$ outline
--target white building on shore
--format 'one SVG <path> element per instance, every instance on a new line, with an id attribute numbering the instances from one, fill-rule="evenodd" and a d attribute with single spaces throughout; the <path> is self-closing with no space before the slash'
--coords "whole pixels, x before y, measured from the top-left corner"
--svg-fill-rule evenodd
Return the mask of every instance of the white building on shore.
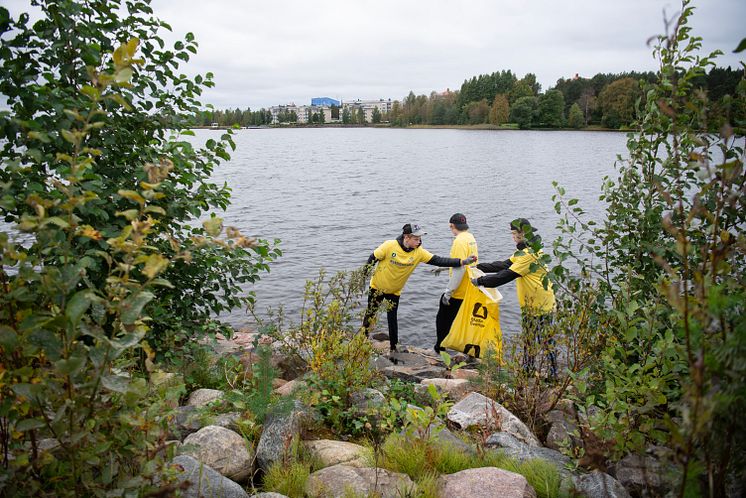
<path id="1" fill-rule="evenodd" d="M 282 122 L 292 122 L 303 124 L 311 122 L 314 114 L 323 114 L 323 123 L 340 122 L 340 117 L 332 118 L 333 111 L 332 106 L 326 105 L 297 105 L 290 103 L 291 104 L 273 106 L 269 108 L 272 118 L 272 124 L 278 124 Z M 394 103 L 391 99 L 365 100 L 357 99 L 349 101 L 342 101 L 340 107 L 338 117 L 344 111 L 363 111 L 365 121 L 370 124 L 373 120 L 374 109 L 378 109 L 382 116 L 390 112 Z M 294 121 L 290 119 L 293 112 L 296 118 Z"/>

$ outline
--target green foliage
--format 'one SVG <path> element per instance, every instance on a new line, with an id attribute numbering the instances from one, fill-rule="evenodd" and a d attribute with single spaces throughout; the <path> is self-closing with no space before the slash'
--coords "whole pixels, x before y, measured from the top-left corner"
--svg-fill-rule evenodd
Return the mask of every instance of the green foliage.
<path id="1" fill-rule="evenodd" d="M 455 363 L 451 355 L 444 351 L 440 351 L 440 356 L 443 362 L 447 372 L 446 375 L 447 378 L 452 378 L 456 371 L 466 365 L 466 362 Z"/>
<path id="2" fill-rule="evenodd" d="M 602 113 L 602 121 L 604 125 L 610 128 L 618 128 L 630 125 L 635 118 L 635 102 L 641 97 L 640 82 L 632 78 L 624 78 L 611 83 L 602 90 L 598 96 L 598 104 Z"/>
<path id="3" fill-rule="evenodd" d="M 417 484 L 418 488 L 432 492 L 437 475 L 450 474 L 471 468 L 494 467 L 523 475 L 536 491 L 538 497 L 547 498 L 567 496 L 561 488 L 561 475 L 552 464 L 542 460 L 528 460 L 520 462 L 507 457 L 500 451 L 490 451 L 480 455 L 465 453 L 462 449 L 432 440 L 426 440 L 393 434 L 388 437 L 383 446 L 383 455 L 379 465 L 391 471 L 407 474 Z"/>
<path id="4" fill-rule="evenodd" d="M 226 329 L 212 319 L 213 314 L 253 300 L 240 286 L 254 281 L 278 252 L 266 242 L 248 239 L 230 227 L 221 241 L 222 221 L 214 215 L 195 228 L 190 224 L 214 208 L 226 208 L 230 190 L 208 182 L 214 168 L 233 146 L 230 133 L 198 150 L 178 136 L 199 104 L 196 99 L 204 87 L 212 86 L 211 75 L 188 78 L 175 72 L 197 49 L 191 33 L 168 50 L 157 32 L 169 26 L 153 17 L 148 1 L 108 2 L 39 1 L 40 19 L 31 25 L 27 13 L 14 20 L 0 7 L 0 86 L 9 110 L 0 113 L 0 213 L 12 231 L 0 233 L 0 364 L 0 443 L 2 447 L 2 495 L 17 496 L 94 496 L 136 494 L 156 490 L 153 483 L 170 451 L 165 449 L 168 417 L 183 389 L 150 389 L 143 373 L 152 372 L 153 382 L 161 375 L 154 362 L 183 351 L 206 333 Z M 49 452 L 39 445 L 43 438 L 53 438 L 60 448 Z"/>
<path id="5" fill-rule="evenodd" d="M 746 249 L 744 196 L 743 139 L 734 137 L 726 114 L 715 117 L 726 124 L 719 134 L 706 133 L 717 109 L 698 85 L 719 52 L 700 57 L 701 40 L 692 35 L 688 22 L 693 9 L 687 0 L 671 32 L 657 38 L 654 53 L 661 66 L 657 81 L 644 85 L 639 120 L 628 141 L 629 158 L 617 161 L 618 178 L 604 180 L 602 199 L 608 204 L 605 222 L 599 226 L 587 218 L 575 199 L 567 199 L 561 186 L 555 198 L 563 236 L 555 242 L 555 254 L 561 263 L 551 273 L 566 293 L 565 301 L 597 328 L 602 347 L 599 357 L 573 374 L 579 402 L 602 408 L 601 414 L 591 417 L 591 428 L 606 444 L 611 457 L 641 450 L 651 442 L 672 446 L 679 470 L 676 494 L 725 495 L 726 474 L 741 479 L 743 471 L 733 463 L 746 449 L 742 413 L 745 407 L 743 366 L 746 340 L 744 320 Z M 567 266 L 566 260 L 580 268 L 580 275 Z M 700 487 L 703 482 L 718 483 L 710 487 Z"/>
<path id="6" fill-rule="evenodd" d="M 53 224 L 66 214 L 57 182 L 70 174 L 70 162 L 85 132 L 84 169 L 76 174 L 88 197 L 76 200 L 74 225 L 77 229 L 69 244 L 70 256 L 85 263 L 85 278 L 93 288 L 104 288 L 112 263 L 107 257 L 116 234 L 130 225 L 145 200 L 149 216 L 158 215 L 158 223 L 151 228 L 147 243 L 157 250 L 144 270 L 171 282 L 152 286 L 152 298 L 135 304 L 145 307 L 152 320 L 146 337 L 158 360 L 189 348 L 205 331 L 229 333 L 229 328 L 214 321 L 213 315 L 253 301 L 242 287 L 258 280 L 258 276 L 279 253 L 268 242 L 249 239 L 229 227 L 227 241 L 217 241 L 218 232 L 192 223 L 212 209 L 224 209 L 229 203 L 229 188 L 208 182 L 220 160 L 229 160 L 229 152 L 235 145 L 229 132 L 197 149 L 184 139 L 191 116 L 201 108 L 197 100 L 203 89 L 213 86 L 211 74 L 186 79 L 178 70 L 196 51 L 197 45 L 191 33 L 168 49 L 157 33 L 169 26 L 154 17 L 148 1 L 125 2 L 118 1 L 92 3 L 39 1 L 43 18 L 31 25 L 26 14 L 4 26 L 9 35 L 3 37 L 0 82 L 10 112 L 0 116 L 0 134 L 4 167 L 0 175 L 3 188 L 2 218 L 24 229 L 41 208 Z M 102 95 L 97 78 L 116 66 L 111 55 L 122 42 L 139 37 L 138 54 L 120 51 L 119 59 L 132 64 L 112 76 L 122 83 L 115 94 Z M 56 264 L 62 257 L 52 239 L 38 241 L 29 249 L 42 257 L 45 264 Z M 157 193 L 148 185 L 161 183 Z M 99 101 L 98 108 L 90 109 L 93 99 Z M 170 170 L 168 178 L 157 177 Z"/>
<path id="7" fill-rule="evenodd" d="M 3 450 L 2 492 L 9 496 L 79 496 L 129 493 L 150 487 L 166 455 L 160 449 L 165 440 L 169 407 L 177 404 L 180 389 L 168 391 L 170 398 L 149 402 L 147 380 L 113 370 L 114 361 L 126 368 L 128 355 L 141 341 L 150 328 L 143 308 L 155 297 L 155 288 L 169 284 L 158 275 L 170 264 L 147 240 L 165 212 L 157 206 L 172 168 L 169 163 L 147 169 L 151 180 L 138 191 L 120 189 L 117 195 L 136 204 L 116 216 L 126 221 L 118 228 L 110 227 L 103 232 L 82 222 L 99 196 L 94 172 L 102 151 L 92 146 L 92 138 L 105 129 L 106 106 L 112 101 L 119 107 L 122 96 L 117 91 L 128 86 L 136 67 L 145 64 L 134 56 L 140 43 L 134 38 L 116 48 L 105 71 L 89 67 L 90 83 L 71 95 L 82 105 L 68 112 L 70 129 L 48 129 L 38 122 L 27 133 L 32 148 L 39 141 L 41 149 L 14 150 L 10 140 L 4 151 L 3 213 L 31 238 L 30 245 L 13 244 L 7 233 L 0 233 L 0 283 L 4 290 L 0 299 L 3 374 L 0 386 L 2 393 L 0 434 Z M 53 153 L 52 142 L 57 148 L 56 156 L 57 178 L 45 178 L 28 164 Z M 105 244 L 108 252 L 78 254 L 80 240 Z M 54 438 L 61 448 L 55 453 L 39 449 L 40 438 Z M 102 285 L 96 287 L 89 275 L 101 271 Z M 20 125 L 16 139 L 25 125 L 4 117 L 5 131 L 13 122 Z M 20 31 L 26 29 L 23 18 L 16 25 Z"/>
<path id="8" fill-rule="evenodd" d="M 361 311 L 359 297 L 365 285 L 363 269 L 351 272 L 339 272 L 328 279 L 323 268 L 316 280 L 307 282 L 304 297 L 304 303 L 298 324 L 285 324 L 282 311 L 268 323 L 257 317 L 263 327 L 273 337 L 282 342 L 282 349 L 284 353 L 295 357 L 307 365 L 310 371 L 305 380 L 309 388 L 305 398 L 309 404 L 319 410 L 323 418 L 335 430 L 341 433 L 359 433 L 365 424 L 352 407 L 352 395 L 372 385 L 378 374 L 370 366 L 373 353 L 372 344 L 359 329 Z"/>
<path id="9" fill-rule="evenodd" d="M 583 112 L 580 107 L 577 103 L 573 103 L 569 110 L 568 119 L 567 123 L 569 127 L 578 129 L 583 127 L 585 125 L 584 116 Z"/>
<path id="10" fill-rule="evenodd" d="M 304 462 L 292 461 L 294 462 L 277 462 L 270 467 L 263 477 L 262 487 L 265 492 L 274 492 L 282 494 L 291 498 L 305 498 L 305 485 L 310 473 L 310 465 Z"/>
<path id="11" fill-rule="evenodd" d="M 510 121 L 516 123 L 522 129 L 530 128 L 536 123 L 538 108 L 538 101 L 536 97 L 528 96 L 517 99 L 511 107 L 510 114 Z"/>
<path id="12" fill-rule="evenodd" d="M 564 107 L 565 107 L 563 94 L 557 90 L 551 90 L 543 94 L 539 98 L 539 122 L 542 126 L 558 128 L 564 126 L 565 122 L 564 115 Z"/>
<path id="13" fill-rule="evenodd" d="M 505 94 L 497 94 L 494 99 L 492 105 L 490 112 L 489 119 L 490 124 L 500 125 L 508 122 L 509 114 L 509 106 L 507 98 Z"/>
<path id="14" fill-rule="evenodd" d="M 428 440 L 443 428 L 441 420 L 445 418 L 453 403 L 445 399 L 445 396 L 439 393 L 435 385 L 429 384 L 427 390 L 432 401 L 430 405 L 423 408 L 415 406 L 410 406 L 406 407 L 406 419 L 404 427 L 405 432 L 410 435 L 415 436 L 421 440 Z"/>

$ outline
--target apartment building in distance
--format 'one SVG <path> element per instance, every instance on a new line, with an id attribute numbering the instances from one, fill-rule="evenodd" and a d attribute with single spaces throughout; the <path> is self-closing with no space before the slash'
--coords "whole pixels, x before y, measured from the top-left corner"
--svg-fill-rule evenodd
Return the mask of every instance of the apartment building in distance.
<path id="1" fill-rule="evenodd" d="M 273 106 L 269 108 L 272 118 L 272 124 L 278 124 L 282 122 L 294 122 L 300 124 L 310 123 L 314 114 L 323 113 L 325 123 L 340 122 L 340 117 L 332 118 L 332 107 L 338 107 L 340 116 L 344 110 L 355 111 L 363 110 L 365 121 L 369 123 L 373 121 L 373 115 L 375 108 L 383 115 L 391 111 L 393 104 L 392 99 L 364 100 L 359 99 L 348 101 L 339 101 L 325 96 L 311 99 L 311 105 L 297 105 L 293 103 Z M 293 112 L 296 116 L 295 122 L 289 119 Z"/>
<path id="2" fill-rule="evenodd" d="M 365 121 L 369 123 L 373 121 L 373 113 L 376 108 L 383 115 L 391 111 L 394 102 L 390 99 L 386 100 L 382 99 L 374 100 L 362 100 L 359 99 L 351 101 L 342 101 L 342 110 L 362 110 L 364 113 Z"/>

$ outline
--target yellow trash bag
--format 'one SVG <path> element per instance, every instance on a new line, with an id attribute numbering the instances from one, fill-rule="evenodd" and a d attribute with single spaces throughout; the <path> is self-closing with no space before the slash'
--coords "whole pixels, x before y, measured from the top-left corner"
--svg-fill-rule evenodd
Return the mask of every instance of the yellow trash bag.
<path id="1" fill-rule="evenodd" d="M 502 358 L 502 337 L 499 318 L 499 302 L 503 298 L 498 290 L 494 288 L 477 287 L 470 284 L 467 288 L 464 299 L 451 327 L 449 333 L 440 346 L 450 349 L 460 351 L 473 357 L 478 358 L 486 353 L 489 348 L 494 349 L 498 358 Z M 478 269 L 467 267 L 467 273 L 464 278 L 476 278 L 485 274 Z"/>

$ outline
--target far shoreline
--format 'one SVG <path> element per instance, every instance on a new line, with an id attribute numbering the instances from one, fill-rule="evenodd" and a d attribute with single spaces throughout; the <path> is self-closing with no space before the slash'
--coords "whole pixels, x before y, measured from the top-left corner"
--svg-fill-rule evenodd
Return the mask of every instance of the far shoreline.
<path id="1" fill-rule="evenodd" d="M 582 128 L 549 128 L 535 127 L 522 129 L 516 126 L 506 125 L 479 124 L 475 125 L 425 125 L 421 124 L 404 126 L 392 126 L 388 124 L 348 124 L 331 123 L 327 124 L 293 124 L 271 125 L 238 127 L 240 126 L 220 126 L 216 127 L 208 126 L 193 126 L 189 129 L 212 130 L 242 130 L 251 129 L 255 130 L 274 129 L 313 129 L 336 128 L 353 128 L 398 129 L 449 129 L 471 131 L 543 131 L 549 132 L 562 131 L 612 132 L 618 132 L 627 133 L 635 130 L 629 128 L 621 129 L 613 129 L 594 125 Z"/>

